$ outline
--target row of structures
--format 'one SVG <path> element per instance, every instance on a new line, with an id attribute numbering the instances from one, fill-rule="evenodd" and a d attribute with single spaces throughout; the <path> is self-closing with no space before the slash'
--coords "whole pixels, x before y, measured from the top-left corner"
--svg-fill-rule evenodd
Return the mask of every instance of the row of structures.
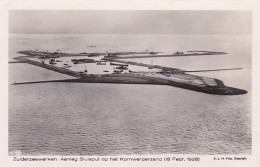
<path id="1" fill-rule="evenodd" d="M 75 58 L 70 60 L 74 64 L 93 63 L 97 63 L 97 65 L 106 65 L 106 61 L 110 61 L 110 65 L 118 67 L 114 67 L 114 72 L 120 73 L 121 72 L 125 72 L 125 70 L 131 71 L 133 70 L 128 70 L 127 66 L 130 64 L 135 66 L 139 66 L 146 67 L 149 69 L 155 69 L 162 70 L 159 72 L 175 74 L 178 73 L 184 73 L 184 71 L 179 69 L 173 68 L 164 67 L 157 65 L 141 64 L 143 63 L 132 62 L 119 60 L 111 59 L 108 57 L 104 57 L 104 58 L 100 60 L 96 59 L 84 58 Z M 42 60 L 40 61 L 44 64 L 47 62 L 43 60 L 48 58 L 49 62 L 48 64 L 53 65 L 57 64 L 57 62 L 59 65 L 63 65 L 59 68 L 70 68 L 71 66 L 72 65 L 67 62 L 63 62 L 61 61 L 63 60 L 57 59 L 64 56 L 60 56 L 60 53 L 56 52 L 53 53 L 49 52 L 41 52 L 29 50 L 18 52 L 21 53 L 26 54 L 30 56 L 37 57 Z M 74 55 L 69 56 L 65 54 L 65 57 L 73 57 Z M 183 54 L 183 52 L 178 52 L 178 54 Z M 106 72 L 109 70 L 105 69 L 103 70 Z M 59 63 L 58 62 L 62 62 L 62 63 L 63 64 Z M 117 52 L 121 54 L 123 53 Z M 133 53 L 135 52 L 130 52 Z"/>

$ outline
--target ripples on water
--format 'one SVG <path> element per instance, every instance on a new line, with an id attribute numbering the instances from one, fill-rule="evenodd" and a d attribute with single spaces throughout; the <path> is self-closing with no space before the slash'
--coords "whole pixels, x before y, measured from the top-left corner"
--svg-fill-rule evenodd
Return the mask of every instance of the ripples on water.
<path id="1" fill-rule="evenodd" d="M 223 75 L 216 73 L 208 73 L 214 77 L 225 80 L 230 86 L 243 87 L 249 91 L 247 95 L 231 96 L 225 96 L 211 95 L 168 86 L 148 85 L 104 84 L 69 83 L 48 83 L 24 85 L 9 85 L 9 150 L 20 150 L 25 155 L 107 155 L 130 154 L 161 154 L 165 153 L 182 154 L 238 154 L 251 152 L 251 82 L 250 71 L 245 70 L 241 72 L 230 72 Z M 26 64 L 10 64 L 10 83 L 51 79 L 63 79 L 71 77 Z M 236 73 L 235 78 L 230 78 Z"/>

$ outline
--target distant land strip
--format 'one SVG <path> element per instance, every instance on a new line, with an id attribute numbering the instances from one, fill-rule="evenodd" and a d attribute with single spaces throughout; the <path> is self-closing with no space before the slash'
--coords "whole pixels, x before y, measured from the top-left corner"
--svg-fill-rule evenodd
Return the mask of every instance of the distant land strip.
<path id="1" fill-rule="evenodd" d="M 54 80 L 40 81 L 25 82 L 16 83 L 16 82 L 11 85 L 14 85 L 29 84 L 31 84 L 43 83 L 54 82 L 72 82 L 76 80 L 77 79 L 66 79 L 62 80 Z"/>
<path id="2" fill-rule="evenodd" d="M 239 70 L 244 68 L 229 68 L 227 69 L 219 69 L 205 70 L 201 70 L 187 71 L 184 72 L 203 72 L 214 71 L 218 71 L 231 70 Z"/>
<path id="3" fill-rule="evenodd" d="M 27 62 L 19 61 L 10 61 L 8 62 L 9 64 L 16 63 L 25 63 Z"/>
<path id="4" fill-rule="evenodd" d="M 206 52 L 210 53 L 211 52 L 217 53 L 219 52 L 209 51 L 197 51 L 191 50 L 193 51 L 186 51 L 189 52 Z"/>

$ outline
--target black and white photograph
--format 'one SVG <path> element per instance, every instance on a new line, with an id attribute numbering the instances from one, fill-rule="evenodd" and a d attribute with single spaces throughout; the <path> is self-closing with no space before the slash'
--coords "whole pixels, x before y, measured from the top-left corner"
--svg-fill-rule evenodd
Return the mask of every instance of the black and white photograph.
<path id="1" fill-rule="evenodd" d="M 126 155 L 193 154 L 200 155 L 240 155 L 252 155 L 252 121 L 251 117 L 252 75 L 252 11 L 226 10 L 127 10 L 123 11 L 117 10 L 9 10 L 9 39 L 8 62 L 9 74 L 8 151 L 10 156 L 18 154 L 35 156 L 48 155 L 62 156 L 66 155 L 83 156 Z"/>

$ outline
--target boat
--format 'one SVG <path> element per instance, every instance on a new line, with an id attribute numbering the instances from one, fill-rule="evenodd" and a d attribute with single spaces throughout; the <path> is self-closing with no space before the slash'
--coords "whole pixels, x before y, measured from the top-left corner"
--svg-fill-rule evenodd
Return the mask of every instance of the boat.
<path id="1" fill-rule="evenodd" d="M 173 54 L 176 55 L 184 55 L 184 52 L 178 51 L 177 51 Z"/>
<path id="2" fill-rule="evenodd" d="M 97 57 L 101 55 L 98 53 L 89 53 L 88 57 Z"/>
<path id="3" fill-rule="evenodd" d="M 70 68 L 71 66 L 72 65 L 64 64 L 65 65 L 60 68 Z"/>
<path id="4" fill-rule="evenodd" d="M 75 64 L 89 63 L 93 63 L 97 62 L 93 59 L 71 59 L 71 61 Z"/>
<path id="5" fill-rule="evenodd" d="M 89 45 L 86 47 L 97 47 L 94 45 Z"/>
<path id="6" fill-rule="evenodd" d="M 148 67 L 148 69 L 153 69 L 153 60 L 151 60 L 151 66 Z"/>
<path id="7" fill-rule="evenodd" d="M 114 70 L 113 72 L 118 74 L 119 73 L 124 72 L 121 70 Z"/>
<path id="8" fill-rule="evenodd" d="M 164 52 L 160 52 L 150 51 L 148 48 L 147 50 L 146 48 L 145 53 L 153 55 L 155 55 L 159 53 L 163 53 Z"/>
<path id="9" fill-rule="evenodd" d="M 116 69 L 127 70 L 129 68 L 125 66 L 119 66 L 117 67 L 116 68 Z"/>
<path id="10" fill-rule="evenodd" d="M 55 60 L 56 59 L 52 58 L 49 60 L 49 64 L 56 64 Z"/>
<path id="11" fill-rule="evenodd" d="M 85 68 L 84 72 L 87 73 L 88 71 L 86 65 Z"/>
<path id="12" fill-rule="evenodd" d="M 103 72 L 110 72 L 107 70 L 103 70 Z"/>

